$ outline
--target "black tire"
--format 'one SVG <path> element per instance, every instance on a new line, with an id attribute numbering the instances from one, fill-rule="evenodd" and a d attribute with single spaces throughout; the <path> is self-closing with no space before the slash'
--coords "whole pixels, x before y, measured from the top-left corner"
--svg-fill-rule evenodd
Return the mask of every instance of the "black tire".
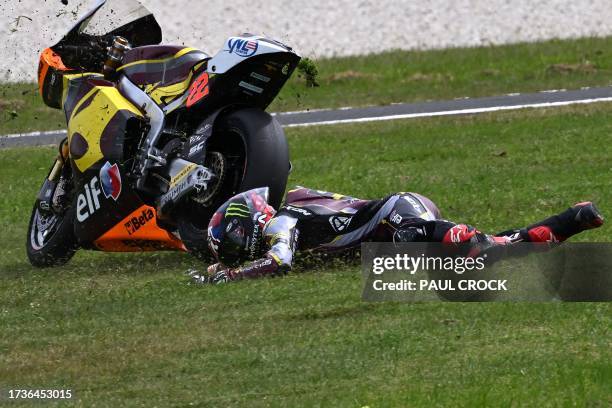
<path id="1" fill-rule="evenodd" d="M 269 203 L 278 210 L 283 198 L 290 169 L 289 152 L 284 132 L 281 126 L 271 115 L 257 108 L 247 108 L 235 111 L 221 117 L 216 121 L 213 135 L 207 147 L 209 151 L 214 150 L 229 154 L 242 150 L 244 162 L 240 174 L 236 175 L 236 180 L 227 180 L 223 190 L 215 200 L 215 204 L 206 209 L 198 208 L 185 211 L 178 219 L 178 226 L 181 239 L 189 251 L 200 259 L 208 261 L 210 257 L 207 245 L 207 224 L 215 210 L 224 202 L 236 193 L 251 189 L 265 186 L 269 187 Z M 230 139 L 227 135 L 237 135 L 241 138 Z M 241 147 L 238 139 L 242 140 Z"/>
<path id="2" fill-rule="evenodd" d="M 26 245 L 27 255 L 31 264 L 36 267 L 47 267 L 63 265 L 71 259 L 78 247 L 75 235 L 73 222 L 74 218 L 74 211 L 71 207 L 61 215 L 56 214 L 50 211 L 41 211 L 38 207 L 38 199 L 32 211 L 28 228 L 28 233 Z M 45 218 L 50 220 L 47 234 L 42 238 L 40 229 L 41 220 Z"/>
<path id="3" fill-rule="evenodd" d="M 266 186 L 270 189 L 268 202 L 275 208 L 279 208 L 283 198 L 290 169 L 289 153 L 285 134 L 280 124 L 269 114 L 259 109 L 250 108 L 236 111 L 220 119 L 218 126 L 221 133 L 225 131 L 236 131 L 242 135 L 246 152 L 246 163 L 242 180 L 237 192 Z"/>

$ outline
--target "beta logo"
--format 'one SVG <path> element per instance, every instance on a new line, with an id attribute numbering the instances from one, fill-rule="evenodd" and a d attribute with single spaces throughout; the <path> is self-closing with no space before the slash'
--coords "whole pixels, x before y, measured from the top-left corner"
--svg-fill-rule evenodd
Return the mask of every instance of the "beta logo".
<path id="1" fill-rule="evenodd" d="M 125 227 L 129 235 L 132 235 L 147 223 L 154 218 L 154 212 L 149 208 L 142 210 L 141 215 L 133 217 L 124 224 Z"/>
<path id="2" fill-rule="evenodd" d="M 237 38 L 230 38 L 228 41 L 228 51 L 231 55 L 233 53 L 239 56 L 244 58 L 249 57 L 253 55 L 257 52 L 258 46 L 258 42 L 254 41 Z"/>

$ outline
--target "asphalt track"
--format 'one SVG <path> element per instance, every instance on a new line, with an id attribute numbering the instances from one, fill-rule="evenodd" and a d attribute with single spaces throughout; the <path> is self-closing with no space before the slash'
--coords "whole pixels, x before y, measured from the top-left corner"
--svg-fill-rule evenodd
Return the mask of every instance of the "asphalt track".
<path id="1" fill-rule="evenodd" d="M 327 125 L 428 117 L 469 114 L 528 108 L 546 108 L 578 104 L 586 104 L 612 101 L 612 87 L 599 87 L 576 90 L 557 90 L 520 94 L 510 94 L 501 96 L 477 98 L 467 98 L 444 101 L 393 104 L 384 106 L 375 106 L 360 108 L 344 108 L 277 113 L 272 115 L 285 127 L 295 127 Z M 26 146 L 37 146 L 55 144 L 66 136 L 66 131 L 42 131 L 23 134 L 0 136 L 0 148 L 8 148 Z"/>

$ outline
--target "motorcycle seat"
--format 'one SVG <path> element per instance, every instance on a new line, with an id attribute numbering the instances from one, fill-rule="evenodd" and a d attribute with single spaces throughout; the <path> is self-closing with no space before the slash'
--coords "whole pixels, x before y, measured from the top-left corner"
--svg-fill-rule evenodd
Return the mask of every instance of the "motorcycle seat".
<path id="1" fill-rule="evenodd" d="M 125 55 L 123 61 L 123 65 L 119 67 L 117 71 L 124 74 L 135 84 L 139 86 L 154 85 L 157 87 L 161 87 L 182 82 L 189 76 L 194 66 L 210 58 L 210 56 L 202 51 L 192 48 L 182 46 L 166 45 L 154 45 L 152 46 L 144 46 L 131 49 Z"/>

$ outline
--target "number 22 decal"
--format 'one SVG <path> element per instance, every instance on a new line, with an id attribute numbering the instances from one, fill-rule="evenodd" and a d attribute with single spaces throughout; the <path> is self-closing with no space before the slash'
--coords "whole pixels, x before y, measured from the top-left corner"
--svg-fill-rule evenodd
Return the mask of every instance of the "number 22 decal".
<path id="1" fill-rule="evenodd" d="M 209 78 L 208 73 L 203 73 L 193 82 L 190 88 L 188 96 L 186 102 L 187 109 L 204 97 L 208 95 L 209 91 Z"/>

